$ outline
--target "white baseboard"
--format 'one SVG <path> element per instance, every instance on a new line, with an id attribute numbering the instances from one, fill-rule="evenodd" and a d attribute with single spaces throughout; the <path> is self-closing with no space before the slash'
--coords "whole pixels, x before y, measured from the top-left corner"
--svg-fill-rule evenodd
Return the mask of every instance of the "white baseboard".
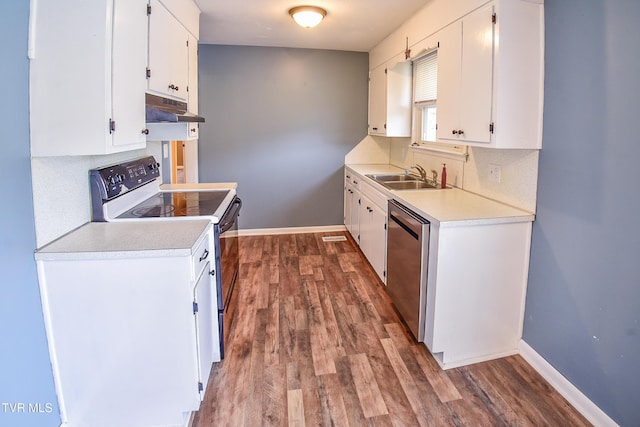
<path id="1" fill-rule="evenodd" d="M 342 232 L 346 231 L 346 227 L 343 225 L 333 225 L 331 226 L 321 226 L 299 227 L 273 228 L 255 229 L 243 229 L 239 230 L 239 236 L 249 236 L 270 235 L 293 234 L 312 233 L 335 232 Z"/>
<path id="2" fill-rule="evenodd" d="M 595 426 L 600 427 L 618 427 L 618 424 L 614 421 L 548 362 L 530 346 L 524 340 L 520 340 L 519 347 L 520 355 L 574 407 Z"/>
<path id="3" fill-rule="evenodd" d="M 432 353 L 432 355 L 442 370 L 446 370 L 488 361 L 509 356 L 520 353 L 518 349 L 514 349 L 512 350 L 506 351 L 499 353 L 495 353 L 461 360 L 457 360 L 448 362 L 443 362 L 442 359 L 443 353 Z M 426 348 L 429 349 L 424 342 Z"/>

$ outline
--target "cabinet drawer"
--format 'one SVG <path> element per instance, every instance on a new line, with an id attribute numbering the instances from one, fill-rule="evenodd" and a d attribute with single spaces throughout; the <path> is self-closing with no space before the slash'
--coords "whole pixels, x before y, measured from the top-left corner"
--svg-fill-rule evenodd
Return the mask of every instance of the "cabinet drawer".
<path id="1" fill-rule="evenodd" d="M 349 173 L 348 175 L 350 176 L 349 180 L 347 181 L 351 183 L 355 190 L 359 190 L 360 188 L 360 184 L 361 180 L 359 176 L 353 173 Z"/>
<path id="2" fill-rule="evenodd" d="M 192 269 L 194 276 L 194 278 L 198 278 L 203 269 L 209 261 L 213 262 L 212 260 L 214 256 L 212 250 L 210 232 L 211 228 L 208 228 L 208 230 L 204 235 L 204 236 L 198 244 L 193 254 L 192 259 Z"/>

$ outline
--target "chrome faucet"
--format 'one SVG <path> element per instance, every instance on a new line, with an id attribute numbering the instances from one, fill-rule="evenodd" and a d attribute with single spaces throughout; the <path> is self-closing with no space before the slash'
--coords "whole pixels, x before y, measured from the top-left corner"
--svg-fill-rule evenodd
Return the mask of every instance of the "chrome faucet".
<path id="1" fill-rule="evenodd" d="M 410 167 L 413 168 L 417 169 L 419 173 L 422 180 L 426 182 L 427 181 L 425 169 L 421 166 L 417 164 L 414 165 Z"/>

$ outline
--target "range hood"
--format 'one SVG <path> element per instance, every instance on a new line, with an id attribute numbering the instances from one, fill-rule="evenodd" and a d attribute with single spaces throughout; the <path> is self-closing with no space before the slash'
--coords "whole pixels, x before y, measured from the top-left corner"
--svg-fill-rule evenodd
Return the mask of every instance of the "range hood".
<path id="1" fill-rule="evenodd" d="M 146 123 L 176 123 L 180 122 L 184 123 L 193 122 L 202 122 L 206 121 L 203 117 L 187 112 L 187 103 L 146 93 Z"/>

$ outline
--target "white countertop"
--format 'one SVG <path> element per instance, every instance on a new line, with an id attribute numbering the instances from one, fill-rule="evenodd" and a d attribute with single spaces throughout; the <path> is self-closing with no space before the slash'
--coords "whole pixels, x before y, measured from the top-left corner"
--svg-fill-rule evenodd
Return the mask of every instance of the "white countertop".
<path id="1" fill-rule="evenodd" d="M 344 165 L 359 175 L 362 179 L 384 193 L 389 197 L 398 201 L 431 222 L 446 226 L 478 225 L 483 224 L 517 222 L 532 222 L 535 218 L 535 214 L 457 188 L 441 189 L 407 190 L 390 190 L 370 178 L 365 177 L 366 174 L 390 173 L 391 174 L 404 173 L 403 169 L 390 165 L 349 165 Z"/>
<path id="2" fill-rule="evenodd" d="M 135 258 L 147 257 L 190 256 L 199 238 L 211 223 L 207 220 L 191 220 L 187 221 L 115 222 L 94 222 L 88 223 L 37 250 L 35 254 L 35 260 L 61 260 Z"/>

